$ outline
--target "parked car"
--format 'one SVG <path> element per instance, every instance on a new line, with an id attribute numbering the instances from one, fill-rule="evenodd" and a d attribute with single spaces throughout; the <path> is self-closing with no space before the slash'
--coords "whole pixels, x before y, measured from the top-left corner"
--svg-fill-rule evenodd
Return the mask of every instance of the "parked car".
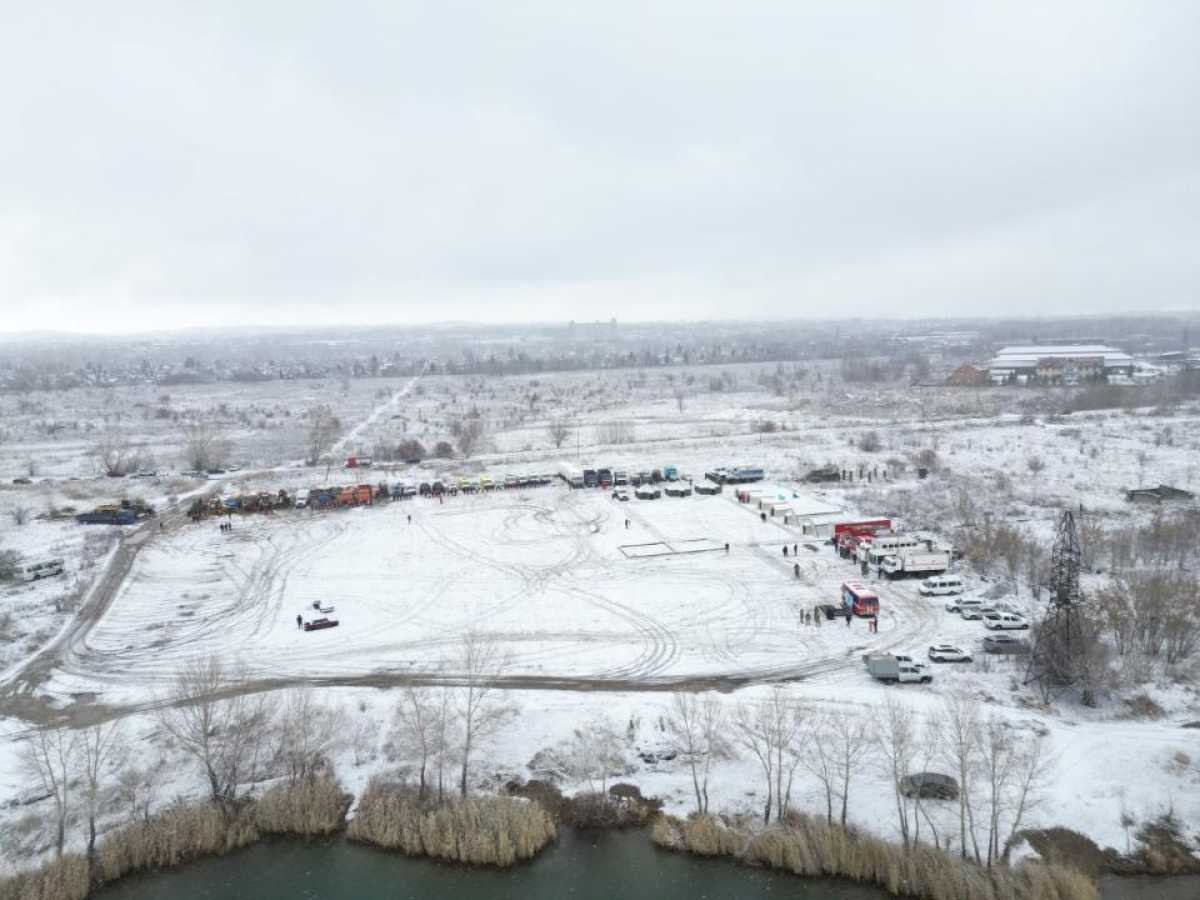
<path id="1" fill-rule="evenodd" d="M 620 488 L 613 491 L 611 497 L 616 500 L 626 502 L 630 500 L 628 492 L 624 488 Z"/>
<path id="2" fill-rule="evenodd" d="M 12 483 L 16 485 L 28 485 L 32 483 L 31 479 L 27 477 L 19 477 L 13 479 Z"/>
<path id="3" fill-rule="evenodd" d="M 307 621 L 303 623 L 303 630 L 307 632 L 312 631 L 336 627 L 339 625 L 339 621 L 335 619 L 331 619 L 322 617 Z"/>
<path id="4" fill-rule="evenodd" d="M 938 662 L 969 662 L 972 658 L 964 649 L 952 644 L 944 643 L 930 646 L 928 652 L 928 657 L 931 661 Z"/>
<path id="5" fill-rule="evenodd" d="M 1028 645 L 1023 641 L 1011 635 L 1005 634 L 990 634 L 983 638 L 982 645 L 985 652 L 993 654 L 1022 654 L 1028 652 Z"/>
<path id="6" fill-rule="evenodd" d="M 933 772 L 918 772 L 903 777 L 900 782 L 900 791 L 905 797 L 927 799 L 956 800 L 959 795 L 959 789 L 958 782 L 951 776 Z"/>
<path id="7" fill-rule="evenodd" d="M 974 604 L 970 604 L 964 601 L 960 606 L 960 615 L 965 620 L 977 620 L 982 618 L 986 615 L 992 614 L 996 612 L 995 608 L 980 601 Z"/>
<path id="8" fill-rule="evenodd" d="M 945 610 L 949 612 L 957 613 L 961 612 L 964 604 L 972 606 L 983 606 L 983 601 L 976 598 L 966 598 L 959 596 L 946 601 L 944 605 Z"/>
<path id="9" fill-rule="evenodd" d="M 997 610 L 982 617 L 984 627 L 993 630 L 1027 630 L 1029 626 L 1028 622 L 1022 615 Z"/>

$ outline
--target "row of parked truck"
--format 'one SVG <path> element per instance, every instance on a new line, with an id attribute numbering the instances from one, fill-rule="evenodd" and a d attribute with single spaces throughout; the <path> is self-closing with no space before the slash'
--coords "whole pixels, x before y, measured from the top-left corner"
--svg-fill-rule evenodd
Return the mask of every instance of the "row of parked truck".
<path id="1" fill-rule="evenodd" d="M 862 567 L 864 574 L 874 569 L 881 575 L 892 579 L 915 577 L 925 578 L 947 572 L 953 559 L 953 549 L 941 545 L 935 537 L 921 533 L 894 532 L 890 519 L 883 518 L 835 525 L 833 541 L 840 556 L 854 561 Z"/>

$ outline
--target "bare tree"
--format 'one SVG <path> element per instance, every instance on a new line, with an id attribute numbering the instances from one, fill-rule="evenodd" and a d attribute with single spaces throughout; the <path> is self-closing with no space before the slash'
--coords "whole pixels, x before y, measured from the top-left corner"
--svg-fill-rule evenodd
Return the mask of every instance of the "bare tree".
<path id="1" fill-rule="evenodd" d="M 829 738 L 826 722 L 827 714 L 822 714 L 818 718 L 814 728 L 813 739 L 806 746 L 802 761 L 805 768 L 817 779 L 825 794 L 827 822 L 833 823 L 833 807 L 835 795 L 839 781 L 835 767 L 837 749 Z"/>
<path id="2" fill-rule="evenodd" d="M 981 745 L 981 725 L 976 701 L 963 692 L 953 692 L 944 700 L 944 738 L 941 755 L 943 762 L 953 773 L 959 784 L 958 808 L 960 855 L 965 859 L 972 850 L 977 862 L 981 856 L 976 835 L 972 800 L 975 790 L 975 777 L 979 769 Z"/>
<path id="3" fill-rule="evenodd" d="M 549 438 L 556 448 L 561 448 L 563 444 L 572 434 L 572 429 L 568 421 L 560 418 L 556 418 L 549 421 L 547 428 L 547 433 Z"/>
<path id="4" fill-rule="evenodd" d="M 183 425 L 181 434 L 182 454 L 186 463 L 193 469 L 202 471 L 218 467 L 223 464 L 230 451 L 230 443 L 216 424 L 211 422 L 190 422 Z"/>
<path id="5" fill-rule="evenodd" d="M 297 784 L 313 777 L 319 768 L 342 742 L 345 729 L 345 717 L 342 710 L 324 705 L 318 701 L 314 690 L 308 687 L 290 689 L 283 699 L 277 719 L 278 752 L 288 770 L 290 783 Z"/>
<path id="6" fill-rule="evenodd" d="M 32 513 L 32 509 L 25 505 L 16 505 L 10 511 L 10 516 L 14 524 L 19 527 L 25 525 L 28 521 Z"/>
<path id="7" fill-rule="evenodd" d="M 79 750 L 77 735 L 71 730 L 64 728 L 39 728 L 25 739 L 21 754 L 21 762 L 26 775 L 42 790 L 53 799 L 55 811 L 56 839 L 56 854 L 61 857 L 64 850 L 67 821 L 71 810 L 71 785 Z"/>
<path id="8" fill-rule="evenodd" d="M 914 760 L 918 751 L 918 737 L 911 710 L 890 695 L 885 701 L 876 707 L 874 717 L 874 743 L 880 758 L 883 762 L 892 787 L 902 841 L 905 847 L 911 846 L 912 838 L 909 805 L 902 789 L 902 781 L 912 773 Z"/>
<path id="9" fill-rule="evenodd" d="M 634 423 L 626 420 L 618 420 L 596 425 L 594 430 L 596 442 L 602 444 L 626 444 L 634 442 L 636 431 Z"/>
<path id="10" fill-rule="evenodd" d="M 130 467 L 130 458 L 134 452 L 128 437 L 120 431 L 113 429 L 98 434 L 91 443 L 90 454 L 96 465 L 107 476 L 120 476 L 126 474 Z"/>
<path id="11" fill-rule="evenodd" d="M 739 704 L 735 713 L 734 722 L 738 732 L 738 741 L 758 760 L 766 782 L 767 794 L 764 810 L 764 824 L 769 824 L 773 812 L 777 821 L 783 822 L 787 815 L 794 773 L 802 759 L 803 742 L 802 738 L 806 715 L 803 707 L 788 698 L 777 688 L 766 701 Z"/>
<path id="12" fill-rule="evenodd" d="M 471 418 L 462 422 L 457 437 L 458 449 L 464 458 L 470 457 L 479 447 L 483 437 L 484 431 L 481 420 L 477 418 Z"/>
<path id="13" fill-rule="evenodd" d="M 471 761 L 473 753 L 487 744 L 516 712 L 498 701 L 496 682 L 508 664 L 496 641 L 471 630 L 463 637 L 458 660 L 460 686 L 457 691 L 455 710 L 460 730 L 460 792 L 463 797 L 467 796 Z"/>
<path id="14" fill-rule="evenodd" d="M 308 465 L 316 465 L 331 450 L 337 439 L 342 427 L 341 422 L 328 404 L 319 404 L 310 408 L 306 414 L 309 422 L 306 440 L 306 455 L 305 460 Z"/>
<path id="15" fill-rule="evenodd" d="M 694 693 L 679 692 L 672 695 L 671 714 L 667 723 L 671 734 L 677 742 L 678 751 L 687 761 L 690 767 L 698 814 L 707 815 L 709 805 L 708 786 L 712 761 L 729 756 L 732 748 L 725 736 L 726 719 L 720 699 L 711 693 L 702 697 Z"/>
<path id="16" fill-rule="evenodd" d="M 577 777 L 587 780 L 592 790 L 606 791 L 609 775 L 624 768 L 625 760 L 620 737 L 607 716 L 599 715 L 583 727 L 574 729 L 572 741 L 571 767 Z"/>
<path id="17" fill-rule="evenodd" d="M 840 801 L 840 821 L 843 826 L 847 824 L 850 789 L 854 773 L 861 771 L 872 747 L 869 717 L 840 709 L 825 711 L 815 722 L 812 738 L 805 747 L 804 766 L 818 779 L 826 795 L 827 820 L 832 823 L 834 801 Z"/>
<path id="18" fill-rule="evenodd" d="M 396 709 L 393 731 L 393 742 L 400 753 L 417 760 L 419 787 L 419 797 L 424 801 L 428 790 L 428 769 L 431 761 L 436 759 L 445 737 L 445 705 L 440 695 L 444 695 L 446 690 L 408 685 L 401 689 L 400 696 Z"/>
<path id="19" fill-rule="evenodd" d="M 120 719 L 93 725 L 80 732 L 78 739 L 80 750 L 78 757 L 79 773 L 83 784 L 88 830 L 87 857 L 89 861 L 94 860 L 97 833 L 96 821 L 99 810 L 100 791 L 105 772 L 114 756 L 120 754 Z"/>
<path id="20" fill-rule="evenodd" d="M 244 679 L 228 672 L 216 656 L 188 664 L 177 676 L 172 696 L 160 710 L 159 719 L 164 728 L 201 767 L 209 784 L 211 800 L 229 813 L 237 800 L 239 786 L 255 774 L 271 722 L 270 712 L 265 696 L 242 693 L 236 690 Z"/>
<path id="21" fill-rule="evenodd" d="M 122 769 L 117 776 L 117 785 L 119 796 L 127 807 L 130 822 L 149 820 L 160 781 L 164 760 L 160 758 L 154 765 L 143 768 L 132 766 Z"/>
<path id="22" fill-rule="evenodd" d="M 432 754 L 431 760 L 437 785 L 437 802 L 439 806 L 445 801 L 445 773 L 452 760 L 454 751 L 452 730 L 454 715 L 452 692 L 450 688 L 443 686 L 438 689 L 435 699 L 431 738 Z"/>
<path id="23" fill-rule="evenodd" d="M 988 868 L 1000 859 L 1004 848 L 1020 828 L 1026 816 L 1039 802 L 1051 764 L 1041 735 L 1016 735 L 1010 723 L 993 716 L 983 728 L 981 750 L 981 778 L 985 793 L 987 847 L 984 862 Z"/>
<path id="24" fill-rule="evenodd" d="M 374 719 L 365 714 L 366 710 L 360 707 L 360 715 L 353 716 L 349 730 L 349 740 L 353 755 L 353 762 L 355 766 L 360 766 L 374 758 L 379 732 L 379 725 Z"/>

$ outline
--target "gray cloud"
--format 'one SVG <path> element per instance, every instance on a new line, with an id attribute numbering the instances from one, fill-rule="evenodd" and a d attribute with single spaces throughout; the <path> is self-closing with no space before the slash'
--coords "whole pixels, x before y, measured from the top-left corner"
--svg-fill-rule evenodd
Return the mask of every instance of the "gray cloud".
<path id="1" fill-rule="evenodd" d="M 1197 306 L 1200 234 L 1200 6 L 1188 3 L 936 4 L 691 3 L 648 4 L 467 3 L 208 3 L 179 9 L 159 4 L 13 4 L 0 15 L 0 298 L 3 330 L 58 328 L 96 330 L 230 323 L 570 318 L 1091 312 Z"/>

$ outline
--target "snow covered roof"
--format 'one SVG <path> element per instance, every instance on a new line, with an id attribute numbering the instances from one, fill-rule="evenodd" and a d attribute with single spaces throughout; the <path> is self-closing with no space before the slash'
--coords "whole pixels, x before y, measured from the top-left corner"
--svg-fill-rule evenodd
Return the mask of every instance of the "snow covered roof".
<path id="1" fill-rule="evenodd" d="M 1061 360 L 1103 358 L 1106 366 L 1125 366 L 1132 365 L 1134 361 L 1132 357 L 1119 349 L 1110 346 L 1097 344 L 1077 344 L 1075 345 L 1014 345 L 1000 349 L 990 363 L 990 368 L 1019 368 L 1036 366 L 1040 360 L 1051 359 Z"/>

